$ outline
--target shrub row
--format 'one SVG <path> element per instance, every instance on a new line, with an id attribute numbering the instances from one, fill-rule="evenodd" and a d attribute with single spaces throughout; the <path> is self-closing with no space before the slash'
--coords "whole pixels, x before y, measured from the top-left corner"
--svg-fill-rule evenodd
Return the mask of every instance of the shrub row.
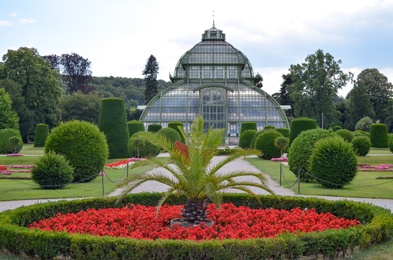
<path id="1" fill-rule="evenodd" d="M 90 208 L 100 208 L 121 207 L 129 203 L 149 205 L 156 205 L 162 195 L 158 193 L 141 193 L 127 196 L 120 203 L 115 204 L 116 198 L 100 198 L 57 202 L 39 204 L 0 213 L 0 248 L 6 249 L 15 254 L 23 252 L 29 256 L 45 259 L 51 259 L 58 256 L 69 257 L 73 259 L 283 259 L 296 259 L 301 256 L 320 257 L 328 257 L 332 258 L 340 254 L 344 255 L 360 247 L 367 247 L 390 239 L 393 234 L 393 216 L 389 210 L 357 202 L 341 201 L 330 201 L 313 198 L 282 197 L 278 199 L 272 196 L 260 196 L 263 208 L 291 209 L 296 207 L 305 208 L 314 208 L 319 212 L 330 212 L 341 217 L 357 219 L 363 224 L 355 228 L 317 232 L 280 235 L 273 239 L 232 240 L 210 240 L 201 242 L 177 240 L 140 240 L 124 238 L 104 237 L 37 230 L 32 230 L 26 227 L 32 222 L 55 216 L 58 212 L 63 213 L 76 212 Z M 231 202 L 237 205 L 246 205 L 253 208 L 261 208 L 260 204 L 253 198 L 244 194 L 226 194 L 223 202 Z M 173 204 L 184 203 L 184 198 L 169 197 L 168 203 Z"/>

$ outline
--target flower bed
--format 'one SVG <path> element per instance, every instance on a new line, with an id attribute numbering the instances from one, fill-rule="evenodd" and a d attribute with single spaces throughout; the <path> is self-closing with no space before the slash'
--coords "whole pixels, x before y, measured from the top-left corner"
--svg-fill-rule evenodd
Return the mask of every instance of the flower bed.
<path id="1" fill-rule="evenodd" d="M 22 252 L 29 256 L 45 259 L 51 259 L 58 256 L 74 259 L 222 259 L 297 259 L 303 256 L 309 256 L 314 259 L 328 257 L 333 258 L 347 254 L 360 247 L 368 247 L 391 239 L 393 235 L 393 214 L 388 210 L 367 204 L 347 201 L 329 201 L 313 198 L 305 198 L 260 196 L 261 205 L 253 197 L 242 194 L 225 194 L 224 203 L 232 203 L 237 206 L 245 205 L 254 209 L 278 210 L 307 209 L 315 208 L 316 213 L 331 213 L 342 218 L 359 220 L 361 224 L 353 227 L 305 233 L 301 232 L 280 234 L 273 238 L 235 239 L 212 239 L 196 241 L 188 240 L 157 239 L 151 240 L 81 234 L 73 234 L 65 232 L 55 232 L 29 228 L 30 224 L 43 219 L 54 217 L 59 213 L 63 214 L 74 213 L 96 209 L 122 208 L 128 204 L 155 206 L 163 195 L 159 193 L 142 193 L 127 196 L 120 203 L 115 204 L 116 198 L 99 198 L 56 202 L 38 204 L 0 213 L 0 247 L 14 253 Z M 178 205 L 184 203 L 185 199 L 172 196 L 167 201 L 169 205 Z M 83 221 L 77 224 L 82 225 Z"/>
<path id="2" fill-rule="evenodd" d="M 184 240 L 231 239 L 270 238 L 287 232 L 292 233 L 322 231 L 329 229 L 347 228 L 359 225 L 359 221 L 339 218 L 330 213 L 317 213 L 314 209 L 304 210 L 297 208 L 290 210 L 264 209 L 253 209 L 243 206 L 238 207 L 227 203 L 219 211 L 212 203 L 208 207 L 208 218 L 214 221 L 213 227 L 199 226 L 187 228 L 177 226 L 170 228 L 170 219 L 180 218 L 182 206 L 173 206 L 165 205 L 161 208 L 157 217 L 155 217 L 156 208 L 151 206 L 136 205 L 132 204 L 123 208 L 95 209 L 68 214 L 58 214 L 54 217 L 30 224 L 30 228 L 38 228 L 43 230 L 58 231 L 103 236 L 126 237 L 140 239 L 180 239 Z"/>
<path id="3" fill-rule="evenodd" d="M 7 156 L 12 157 L 24 156 L 24 154 L 17 153 L 13 153 L 11 154 L 7 154 Z"/>
<path id="4" fill-rule="evenodd" d="M 284 157 L 279 157 L 281 158 L 272 158 L 271 161 L 288 162 L 288 158 Z"/>
<path id="5" fill-rule="evenodd" d="M 380 164 L 376 166 L 373 166 L 369 164 L 362 164 L 358 165 L 358 170 L 361 171 L 371 171 L 388 172 L 393 171 L 393 164 Z"/>
<path id="6" fill-rule="evenodd" d="M 108 168 L 123 168 L 127 166 L 127 164 L 129 164 L 139 160 L 144 160 L 144 158 L 130 158 L 125 160 L 121 160 L 114 162 L 105 164 L 105 167 Z"/>
<path id="7" fill-rule="evenodd" d="M 9 175 L 12 173 L 27 173 L 31 172 L 31 167 L 32 169 L 33 165 L 8 165 L 10 166 L 4 165 L 0 165 L 0 173 L 5 175 Z"/>

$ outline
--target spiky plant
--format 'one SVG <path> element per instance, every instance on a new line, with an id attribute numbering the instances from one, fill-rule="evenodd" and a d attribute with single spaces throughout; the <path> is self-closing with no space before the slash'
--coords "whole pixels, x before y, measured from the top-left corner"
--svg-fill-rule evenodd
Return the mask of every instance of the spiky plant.
<path id="1" fill-rule="evenodd" d="M 169 172 L 169 174 L 159 170 L 141 173 L 132 175 L 123 182 L 123 186 L 127 185 L 127 187 L 119 197 L 118 202 L 128 193 L 147 181 L 156 181 L 169 186 L 168 190 L 164 193 L 157 206 L 157 213 L 161 206 L 171 194 L 184 195 L 187 199 L 182 212 L 182 219 L 193 225 L 200 223 L 206 219 L 206 210 L 208 201 L 214 202 L 219 207 L 221 204 L 223 191 L 233 189 L 245 192 L 252 195 L 258 200 L 257 196 L 249 187 L 256 187 L 271 193 L 273 192 L 265 186 L 265 177 L 260 173 L 244 170 L 222 173 L 217 173 L 221 168 L 234 160 L 244 156 L 255 155 L 260 155 L 260 151 L 253 149 L 237 149 L 218 163 L 212 164 L 212 159 L 217 153 L 222 137 L 223 129 L 215 129 L 211 128 L 205 133 L 203 128 L 204 124 L 202 117 L 198 116 L 192 124 L 190 134 L 187 136 L 181 128 L 181 132 L 185 140 L 185 145 L 179 142 L 175 143 L 167 140 L 164 136 L 155 134 L 150 132 L 143 132 L 140 137 L 145 139 L 161 148 L 169 153 L 171 156 L 164 161 L 153 158 L 149 158 L 144 161 L 139 161 L 132 165 L 133 168 L 146 165 L 151 165 L 161 167 Z M 256 181 L 238 179 L 238 177 L 250 177 L 248 176 L 256 177 Z"/>

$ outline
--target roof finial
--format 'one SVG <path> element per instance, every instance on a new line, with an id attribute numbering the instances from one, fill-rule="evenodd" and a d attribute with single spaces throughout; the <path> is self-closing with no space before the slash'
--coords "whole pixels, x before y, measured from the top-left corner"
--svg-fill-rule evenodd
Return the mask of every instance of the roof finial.
<path id="1" fill-rule="evenodd" d="M 215 23 L 214 10 L 213 11 L 213 28 L 215 28 Z"/>

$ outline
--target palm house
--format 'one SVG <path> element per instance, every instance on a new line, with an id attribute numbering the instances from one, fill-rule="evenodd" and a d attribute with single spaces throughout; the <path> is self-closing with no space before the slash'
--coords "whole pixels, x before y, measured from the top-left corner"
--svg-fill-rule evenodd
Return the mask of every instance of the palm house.
<path id="1" fill-rule="evenodd" d="M 289 128 L 289 124 L 284 111 L 274 99 L 254 83 L 256 79 L 251 64 L 248 59 L 242 52 L 235 48 L 225 40 L 225 35 L 222 30 L 216 29 L 213 22 L 213 27 L 205 31 L 202 36 L 202 41 L 198 43 L 192 48 L 181 56 L 174 70 L 174 76 L 170 75 L 173 86 L 157 94 L 147 105 L 141 115 L 140 119 L 146 126 L 150 124 L 160 124 L 165 128 L 171 121 L 178 121 L 183 123 L 185 131 L 189 131 L 190 125 L 198 115 L 202 115 L 207 130 L 210 126 L 225 129 L 226 143 L 236 145 L 242 122 L 256 122 L 258 131 L 269 125 L 278 128 Z"/>

